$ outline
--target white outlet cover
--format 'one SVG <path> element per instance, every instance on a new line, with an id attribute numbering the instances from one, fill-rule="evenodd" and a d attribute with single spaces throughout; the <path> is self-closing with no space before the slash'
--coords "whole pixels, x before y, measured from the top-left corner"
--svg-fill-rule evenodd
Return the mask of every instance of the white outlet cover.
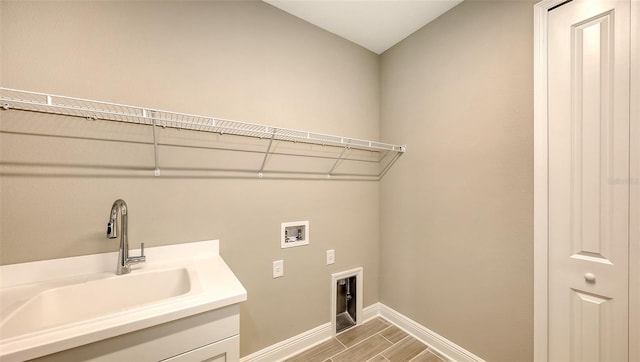
<path id="1" fill-rule="evenodd" d="M 326 263 L 327 265 L 334 264 L 335 262 L 335 250 L 333 249 L 329 249 L 331 250 L 327 250 L 326 257 Z"/>
<path id="2" fill-rule="evenodd" d="M 273 278 L 278 278 L 283 276 L 284 274 L 284 264 L 283 260 L 273 261 Z"/>

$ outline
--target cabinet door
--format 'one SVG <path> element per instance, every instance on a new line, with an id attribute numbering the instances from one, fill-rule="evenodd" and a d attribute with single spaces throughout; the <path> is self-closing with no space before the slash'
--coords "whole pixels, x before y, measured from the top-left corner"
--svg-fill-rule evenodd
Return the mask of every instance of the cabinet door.
<path id="1" fill-rule="evenodd" d="M 239 336 L 235 334 L 235 336 L 213 343 L 201 347 L 181 354 L 164 360 L 162 362 L 232 362 L 239 361 Z"/>

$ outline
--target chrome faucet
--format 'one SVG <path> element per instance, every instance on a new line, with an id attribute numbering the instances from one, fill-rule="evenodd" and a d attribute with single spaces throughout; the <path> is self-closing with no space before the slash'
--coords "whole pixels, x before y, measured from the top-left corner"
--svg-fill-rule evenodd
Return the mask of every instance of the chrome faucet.
<path id="1" fill-rule="evenodd" d="M 127 229 L 127 206 L 124 200 L 118 199 L 113 204 L 110 213 L 110 218 L 107 227 L 107 236 L 109 239 L 113 239 L 117 238 L 117 221 L 118 211 L 120 211 L 122 224 L 121 231 L 121 235 L 116 273 L 118 275 L 130 273 L 131 269 L 130 268 L 131 265 L 141 263 L 146 261 L 146 257 L 144 255 L 144 243 L 141 244 L 141 256 L 129 257 L 129 251 Z"/>

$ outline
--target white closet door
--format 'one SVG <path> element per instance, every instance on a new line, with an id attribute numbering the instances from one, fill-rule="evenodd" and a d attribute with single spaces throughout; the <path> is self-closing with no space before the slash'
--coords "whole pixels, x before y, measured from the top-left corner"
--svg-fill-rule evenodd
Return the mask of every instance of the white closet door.
<path id="1" fill-rule="evenodd" d="M 549 196 L 549 320 L 548 349 L 550 361 L 627 361 L 629 357 L 629 236 L 630 149 L 629 94 L 630 1 L 575 0 L 550 11 L 548 41 Z"/>

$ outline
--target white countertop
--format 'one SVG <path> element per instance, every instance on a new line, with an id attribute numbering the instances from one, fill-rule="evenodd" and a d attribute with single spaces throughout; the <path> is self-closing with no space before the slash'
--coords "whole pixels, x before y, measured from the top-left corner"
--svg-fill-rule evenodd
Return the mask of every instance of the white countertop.
<path id="1" fill-rule="evenodd" d="M 0 266 L 0 359 L 4 362 L 17 361 L 34 358 L 175 320 L 244 301 L 247 297 L 247 292 L 237 278 L 219 255 L 219 241 L 213 240 L 146 248 L 147 262 L 133 266 L 131 274 L 120 276 L 115 275 L 117 252 Z M 192 280 L 190 290 L 186 293 L 156 302 L 147 303 L 79 321 L 51 326 L 17 335 L 3 333 L 2 326 L 28 302 L 43 292 L 57 288 L 110 278 L 122 278 L 177 268 L 186 268 Z M 130 255 L 139 255 L 138 251 L 132 250 Z M 122 297 L 127 298 L 126 291 L 122 291 Z"/>

